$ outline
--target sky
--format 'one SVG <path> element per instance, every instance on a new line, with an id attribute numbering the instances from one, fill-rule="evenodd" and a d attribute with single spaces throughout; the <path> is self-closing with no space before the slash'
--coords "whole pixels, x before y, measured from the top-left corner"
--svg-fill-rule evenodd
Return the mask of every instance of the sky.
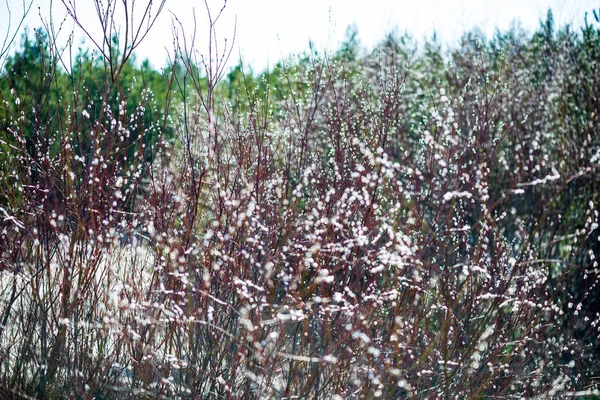
<path id="1" fill-rule="evenodd" d="M 588 20 L 593 22 L 592 9 L 600 10 L 597 0 L 359 0 L 229 0 L 216 26 L 217 45 L 222 49 L 226 38 L 228 47 L 234 38 L 234 46 L 229 64 L 236 65 L 241 56 L 244 63 L 259 71 L 287 56 L 305 51 L 310 40 L 318 51 L 335 51 L 344 38 L 348 25 L 356 26 L 361 43 L 370 48 L 390 32 L 409 33 L 419 40 L 432 36 L 435 30 L 438 38 L 448 45 L 456 45 L 462 33 L 477 26 L 490 37 L 496 29 L 506 30 L 517 20 L 525 30 L 532 31 L 537 28 L 549 8 L 553 10 L 555 21 L 560 25 L 567 23 L 582 25 L 586 11 L 590 14 Z M 149 59 L 154 67 L 163 67 L 173 50 L 173 21 L 178 26 L 178 37 L 191 41 L 196 24 L 196 40 L 199 53 L 207 53 L 208 34 L 206 5 L 203 0 L 166 0 L 165 6 L 149 34 L 136 50 L 137 60 Z M 30 29 L 41 26 L 42 21 L 53 21 L 57 28 L 65 20 L 58 43 L 65 43 L 69 33 L 74 29 L 77 46 L 83 43 L 84 34 L 67 16 L 63 1 L 75 3 L 83 25 L 93 37 L 101 37 L 93 0 L 24 0 L 34 4 L 25 22 Z M 12 14 L 10 33 L 14 32 L 23 8 L 23 0 L 0 0 L 0 39 L 5 38 L 8 27 L 8 6 Z M 216 16 L 223 5 L 223 0 L 206 0 L 212 16 Z M 148 0 L 137 0 L 135 7 L 139 7 Z"/>

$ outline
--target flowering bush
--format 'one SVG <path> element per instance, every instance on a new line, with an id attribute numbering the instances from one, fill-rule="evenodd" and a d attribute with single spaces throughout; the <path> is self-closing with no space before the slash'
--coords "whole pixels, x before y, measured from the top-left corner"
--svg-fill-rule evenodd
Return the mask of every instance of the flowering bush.
<path id="1" fill-rule="evenodd" d="M 126 58 L 107 59 L 94 91 L 88 75 L 58 69 L 61 55 L 40 38 L 39 72 L 34 77 L 10 64 L 2 88 L 1 172 L 0 393 L 4 396 L 127 398 L 504 398 L 593 396 L 598 394 L 598 196 L 599 191 L 598 29 L 588 24 L 579 35 L 566 28 L 555 33 L 550 18 L 531 38 L 513 30 L 488 41 L 475 32 L 464 37 L 464 46 L 444 55 L 436 42 L 428 43 L 422 53 L 408 38 L 389 37 L 369 54 L 350 41 L 335 55 L 306 54 L 256 78 L 237 67 L 224 81 L 227 52 L 196 60 L 182 30 L 176 38 L 175 59 L 158 100 L 134 83 L 148 76 L 128 66 Z M 59 84 L 65 80 L 71 85 L 65 94 Z M 86 68 L 101 68 L 91 59 Z"/>

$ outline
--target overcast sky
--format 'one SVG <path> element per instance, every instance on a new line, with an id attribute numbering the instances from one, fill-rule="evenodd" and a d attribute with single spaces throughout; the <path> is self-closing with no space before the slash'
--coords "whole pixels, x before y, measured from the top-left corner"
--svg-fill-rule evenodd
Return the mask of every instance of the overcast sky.
<path id="1" fill-rule="evenodd" d="M 355 24 L 358 29 L 360 41 L 370 47 L 392 30 L 402 33 L 406 31 L 418 39 L 431 36 L 434 30 L 445 43 L 454 44 L 464 31 L 477 26 L 491 36 L 496 28 L 507 30 L 513 21 L 518 20 L 524 28 L 531 31 L 538 27 L 540 19 L 544 19 L 548 8 L 552 8 L 557 24 L 571 23 L 581 26 L 586 10 L 590 15 L 589 20 L 593 20 L 591 11 L 599 6 L 597 0 L 366 0 L 305 0 L 299 1 L 277 0 L 229 0 L 217 28 L 217 34 L 220 39 L 228 38 L 230 43 L 236 26 L 235 48 L 230 64 L 236 64 L 241 53 L 244 62 L 259 70 L 273 64 L 283 56 L 300 52 L 307 49 L 309 40 L 313 41 L 318 49 L 335 50 L 343 39 L 348 25 Z M 172 50 L 172 19 L 175 14 L 186 30 L 186 37 L 190 37 L 193 31 L 195 14 L 198 28 L 197 43 L 206 43 L 208 36 L 206 25 L 206 9 L 203 1 L 168 0 L 152 31 L 136 52 L 138 60 L 148 58 L 155 67 L 163 67 L 167 58 L 167 52 Z M 23 0 L 0 0 L 0 35 L 6 32 L 8 18 L 7 3 L 12 13 L 12 31 L 23 8 Z M 98 35 L 93 0 L 70 0 L 75 2 L 82 19 L 92 34 Z M 33 0 L 34 5 L 25 23 L 31 28 L 41 26 L 40 15 L 48 21 L 50 0 Z M 54 0 L 53 21 L 61 21 L 66 15 L 62 0 Z M 212 11 L 215 15 L 223 4 L 221 0 L 207 0 Z M 67 23 L 61 37 L 65 39 L 73 24 Z M 138 6 L 146 1 L 136 0 Z"/>

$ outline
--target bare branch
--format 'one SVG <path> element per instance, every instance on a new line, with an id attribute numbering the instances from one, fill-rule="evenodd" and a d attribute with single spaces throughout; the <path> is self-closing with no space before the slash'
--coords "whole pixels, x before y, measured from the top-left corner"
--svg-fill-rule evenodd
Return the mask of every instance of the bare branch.
<path id="1" fill-rule="evenodd" d="M 8 16 L 8 24 L 6 28 L 6 35 L 3 40 L 2 45 L 0 48 L 0 67 L 2 67 L 4 63 L 6 57 L 11 47 L 15 40 L 18 33 L 19 33 L 24 21 L 29 13 L 33 4 L 33 0 L 30 0 L 29 3 L 23 0 L 23 10 L 21 16 L 18 21 L 16 29 L 11 34 L 12 16 L 12 12 L 10 8 L 9 1 L 5 0 Z"/>

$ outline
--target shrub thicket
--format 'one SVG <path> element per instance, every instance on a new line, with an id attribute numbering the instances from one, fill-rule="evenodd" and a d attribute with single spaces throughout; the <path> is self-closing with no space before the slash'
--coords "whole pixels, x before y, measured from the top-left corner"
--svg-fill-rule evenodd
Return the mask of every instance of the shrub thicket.
<path id="1" fill-rule="evenodd" d="M 588 21 L 580 31 L 554 28 L 551 13 L 533 36 L 514 29 L 488 40 L 476 31 L 464 36 L 461 46 L 445 53 L 435 40 L 419 47 L 410 37 L 391 35 L 372 51 L 361 48 L 354 32 L 336 54 L 304 54 L 260 75 L 245 72 L 242 64 L 227 73 L 228 49 L 201 58 L 177 21 L 173 64 L 164 74 L 132 64 L 131 55 L 139 37 L 119 38 L 108 23 L 95 53 L 81 51 L 71 64 L 49 32 L 38 31 L 34 42 L 26 37 L 20 51 L 8 58 L 0 85 L 0 210 L 0 397 L 179 398 L 545 398 L 598 395 L 600 313 L 598 208 L 600 161 L 600 29 Z M 224 48 L 214 35 L 218 16 L 209 18 L 211 48 Z M 126 32 L 152 26 L 152 14 Z"/>

